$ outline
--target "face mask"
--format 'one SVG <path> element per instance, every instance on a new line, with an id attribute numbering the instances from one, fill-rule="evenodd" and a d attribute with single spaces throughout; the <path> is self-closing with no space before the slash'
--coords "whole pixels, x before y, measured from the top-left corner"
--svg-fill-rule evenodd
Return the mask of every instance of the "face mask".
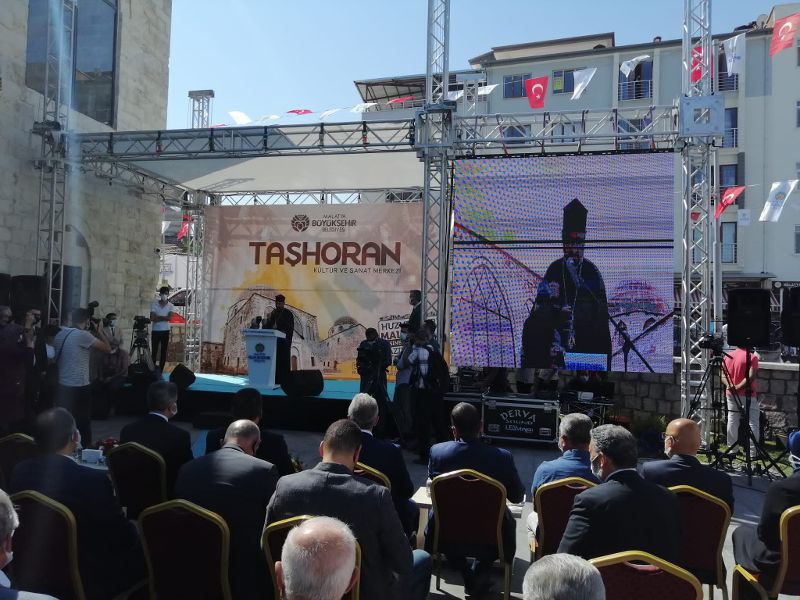
<path id="1" fill-rule="evenodd" d="M 7 565 L 12 562 L 14 553 L 13 551 L 8 551 L 10 552 L 6 552 L 6 556 L 7 560 L 6 565 Z"/>
<path id="2" fill-rule="evenodd" d="M 110 321 L 110 325 L 112 328 L 116 328 L 117 324 L 117 320 L 115 319 Z"/>
<path id="3" fill-rule="evenodd" d="M 408 338 L 408 334 L 406 333 L 402 333 L 401 331 L 400 336 L 401 341 L 406 341 Z"/>
<path id="4" fill-rule="evenodd" d="M 162 301 L 166 301 L 168 297 L 167 294 L 160 294 L 160 300 Z"/>
<path id="5" fill-rule="evenodd" d="M 599 479 L 601 479 L 601 470 L 599 462 L 599 454 L 594 458 L 596 459 L 591 460 L 590 465 L 593 475 Z"/>

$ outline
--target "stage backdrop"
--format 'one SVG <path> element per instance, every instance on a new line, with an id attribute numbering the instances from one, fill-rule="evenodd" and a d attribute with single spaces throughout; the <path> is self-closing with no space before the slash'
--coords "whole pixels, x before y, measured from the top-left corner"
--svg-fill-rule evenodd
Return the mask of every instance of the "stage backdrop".
<path id="1" fill-rule="evenodd" d="M 286 305 L 295 315 L 295 330 L 291 352 L 293 369 L 321 369 L 326 377 L 357 377 L 354 366 L 357 345 L 365 338 L 365 328 L 373 327 L 395 347 L 399 345 L 399 324 L 409 316 L 408 290 L 419 288 L 421 233 L 421 205 L 417 203 L 392 204 L 208 207 L 206 214 L 205 259 L 210 270 L 209 294 L 203 324 L 203 372 L 244 374 L 247 367 L 241 331 L 257 316 L 266 316 L 274 307 L 275 294 L 286 295 Z"/>
<path id="2" fill-rule="evenodd" d="M 452 281 L 452 357 L 457 366 L 560 367 L 599 370 L 627 370 L 672 373 L 673 308 L 673 201 L 674 155 L 667 153 L 536 157 L 457 160 L 454 169 L 454 241 Z M 585 239 L 582 256 L 579 245 L 565 247 L 561 232 L 566 229 L 572 243 Z"/>

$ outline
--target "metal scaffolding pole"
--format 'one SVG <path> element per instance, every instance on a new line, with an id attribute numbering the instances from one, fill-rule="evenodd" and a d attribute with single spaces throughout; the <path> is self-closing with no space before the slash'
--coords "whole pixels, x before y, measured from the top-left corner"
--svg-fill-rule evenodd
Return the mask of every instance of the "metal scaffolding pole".
<path id="1" fill-rule="evenodd" d="M 194 371 L 199 371 L 201 366 L 204 298 L 207 288 L 205 274 L 205 262 L 203 258 L 204 248 L 204 232 L 205 208 L 209 205 L 212 198 L 207 194 L 196 192 L 187 195 L 183 213 L 188 217 L 189 228 L 187 234 L 187 275 L 185 304 L 186 308 L 186 324 L 184 350 L 184 359 L 188 367 Z"/>
<path id="2" fill-rule="evenodd" d="M 37 271 L 44 276 L 47 291 L 45 317 L 61 322 L 63 275 L 63 251 L 68 189 L 65 163 L 66 141 L 72 93 L 74 40 L 76 5 L 75 0 L 50 0 L 48 4 L 47 35 L 42 120 L 34 123 L 33 132 L 41 136 L 40 158 L 33 163 L 40 171 L 38 217 Z"/>
<path id="3" fill-rule="evenodd" d="M 213 90 L 194 90 L 187 93 L 192 102 L 191 115 L 191 129 L 204 129 L 210 127 L 211 123 L 212 107 L 212 101 L 215 95 Z"/>

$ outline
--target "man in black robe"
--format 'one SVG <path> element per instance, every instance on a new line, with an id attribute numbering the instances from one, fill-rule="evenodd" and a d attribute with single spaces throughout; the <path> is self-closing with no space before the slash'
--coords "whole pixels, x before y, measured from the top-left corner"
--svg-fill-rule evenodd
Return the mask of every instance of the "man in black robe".
<path id="1" fill-rule="evenodd" d="M 286 382 L 291 369 L 290 362 L 291 346 L 294 329 L 294 316 L 292 312 L 285 307 L 285 296 L 279 293 L 275 298 L 275 308 L 263 322 L 263 329 L 275 329 L 284 333 L 286 338 L 277 340 L 276 357 L 276 374 L 275 378 L 277 385 Z"/>
<path id="2" fill-rule="evenodd" d="M 576 198 L 565 206 L 562 234 L 564 256 L 551 264 L 539 284 L 536 299 L 530 314 L 523 327 L 522 339 L 524 367 L 541 368 L 564 367 L 564 353 L 602 354 L 606 356 L 606 368 L 610 370 L 611 352 L 611 341 L 606 291 L 602 277 L 594 264 L 583 256 L 586 233 L 587 210 Z"/>

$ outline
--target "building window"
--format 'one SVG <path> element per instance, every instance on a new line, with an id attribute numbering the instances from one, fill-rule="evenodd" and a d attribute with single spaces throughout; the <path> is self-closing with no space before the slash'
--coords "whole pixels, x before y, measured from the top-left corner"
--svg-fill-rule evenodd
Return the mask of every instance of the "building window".
<path id="1" fill-rule="evenodd" d="M 738 74 L 729 75 L 727 71 L 727 59 L 723 49 L 721 49 L 718 56 L 717 73 L 717 81 L 718 91 L 733 91 L 738 90 Z"/>
<path id="2" fill-rule="evenodd" d="M 76 21 L 74 38 L 74 63 L 72 105 L 74 109 L 100 122 L 113 125 L 115 91 L 115 50 L 117 25 L 117 0 L 81 0 L 76 11 Z M 47 57 L 47 12 L 50 0 L 29 0 L 26 81 L 27 86 L 44 94 L 45 65 Z"/>
<path id="3" fill-rule="evenodd" d="M 724 116 L 725 122 L 723 140 L 723 147 L 734 148 L 738 146 L 738 108 L 726 108 Z"/>
<path id="4" fill-rule="evenodd" d="M 637 99 L 652 98 L 653 92 L 653 62 L 649 60 L 638 63 L 634 69 L 626 76 L 620 72 L 619 77 L 618 101 Z"/>
<path id="5" fill-rule="evenodd" d="M 552 94 L 570 93 L 574 92 L 574 79 L 573 72 L 581 69 L 568 69 L 564 70 L 552 71 Z"/>
<path id="6" fill-rule="evenodd" d="M 531 134 L 531 130 L 530 125 L 511 125 L 507 126 L 501 126 L 500 130 L 502 138 L 503 138 L 502 143 L 507 145 L 516 144 L 523 144 L 527 141 L 523 139 L 513 139 L 516 138 L 529 138 Z"/>
<path id="7" fill-rule="evenodd" d="M 720 165 L 719 169 L 720 181 L 720 192 L 725 189 L 739 185 L 739 175 L 738 177 L 739 168 L 738 164 L 729 164 L 727 165 Z M 739 208 L 744 208 L 744 198 L 746 191 L 740 194 L 737 198 L 735 204 Z"/>
<path id="8" fill-rule="evenodd" d="M 723 264 L 731 264 L 737 262 L 737 222 L 723 222 L 720 226 L 720 234 L 721 260 Z"/>
<path id="9" fill-rule="evenodd" d="M 503 80 L 504 98 L 520 98 L 526 96 L 524 82 L 532 77 L 530 74 L 519 74 L 515 75 L 505 76 Z"/>
<path id="10" fill-rule="evenodd" d="M 794 238 L 794 250 L 795 254 L 800 254 L 800 225 L 795 225 Z"/>

